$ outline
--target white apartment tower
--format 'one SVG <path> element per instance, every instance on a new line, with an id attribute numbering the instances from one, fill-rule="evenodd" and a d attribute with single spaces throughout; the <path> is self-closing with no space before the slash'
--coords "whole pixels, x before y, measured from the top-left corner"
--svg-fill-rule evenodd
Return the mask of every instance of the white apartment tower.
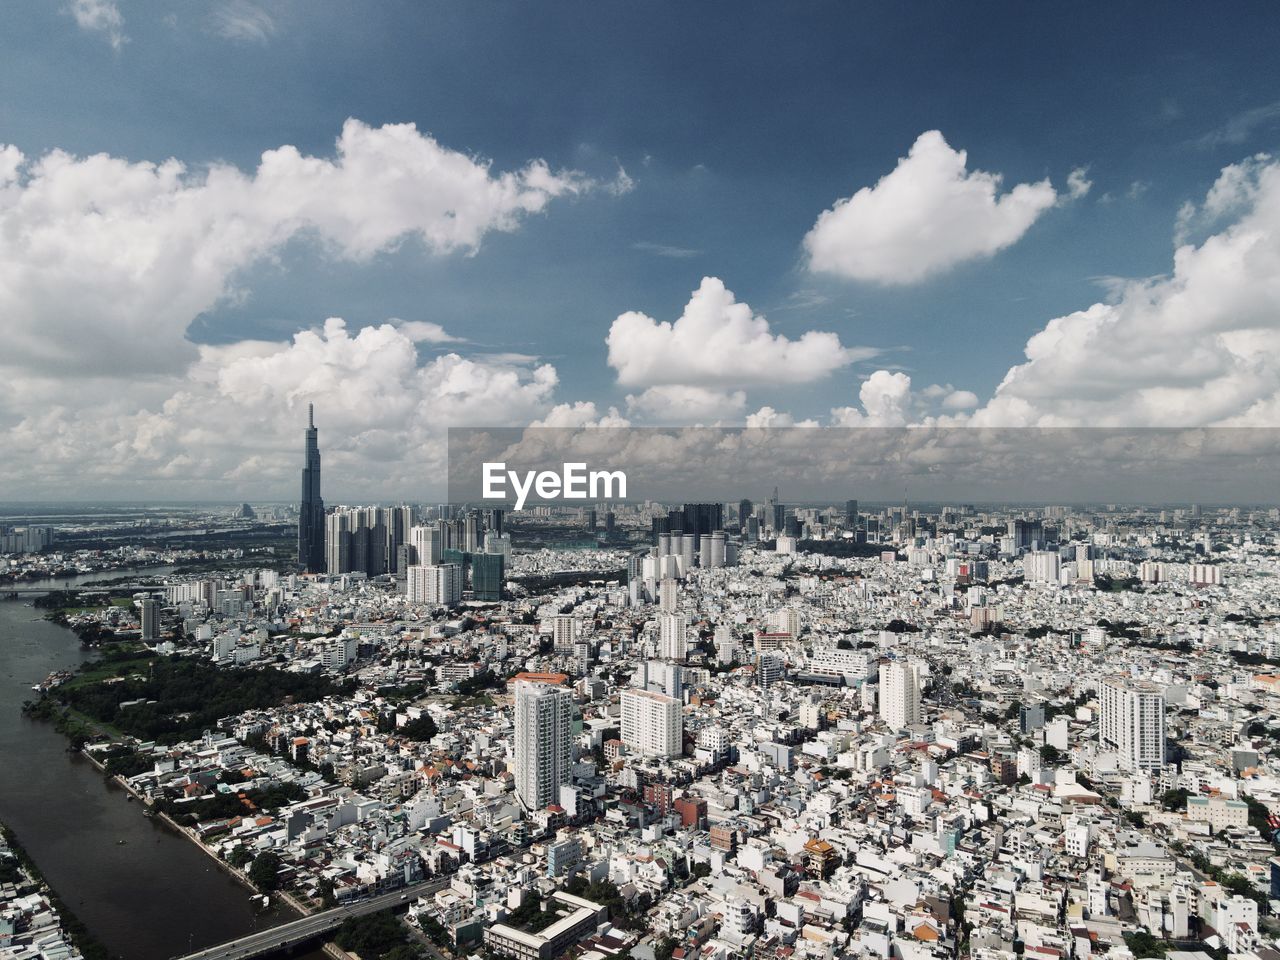
<path id="1" fill-rule="evenodd" d="M 1058 553 L 1053 551 L 1038 551 L 1029 553 L 1023 558 L 1024 572 L 1024 577 L 1027 583 L 1058 583 L 1060 574 L 1060 557 Z"/>
<path id="2" fill-rule="evenodd" d="M 438 564 L 434 565 L 413 565 L 408 568 L 406 582 L 406 590 L 409 602 L 443 606 L 452 606 L 462 601 L 463 591 L 463 567 L 458 564 Z"/>
<path id="3" fill-rule="evenodd" d="M 878 715 L 892 730 L 902 730 L 923 720 L 921 700 L 919 666 L 901 661 L 880 664 L 879 673 Z"/>
<path id="4" fill-rule="evenodd" d="M 682 753 L 682 717 L 679 700 L 650 690 L 628 689 L 621 693 L 621 739 L 625 746 L 644 755 L 669 757 L 678 756 Z"/>
<path id="5" fill-rule="evenodd" d="M 665 613 L 659 616 L 659 640 L 658 651 L 661 658 L 670 660 L 683 661 L 687 655 L 687 632 L 688 622 L 685 616 L 673 613 Z"/>
<path id="6" fill-rule="evenodd" d="M 679 593 L 678 582 L 674 579 L 666 578 L 661 581 L 659 592 L 660 610 L 664 613 L 674 613 L 677 608 Z"/>
<path id="7" fill-rule="evenodd" d="M 559 800 L 559 787 L 569 781 L 571 767 L 572 699 L 569 690 L 549 684 L 530 681 L 519 681 L 516 685 L 515 710 L 515 784 L 517 796 L 527 810 L 540 810 Z"/>
<path id="8" fill-rule="evenodd" d="M 1103 680 L 1101 688 L 1100 742 L 1104 749 L 1115 749 L 1118 754 L 1118 766 L 1131 772 L 1149 772 L 1162 770 L 1165 764 L 1165 704 L 1163 691 L 1153 684 L 1121 677 Z"/>
<path id="9" fill-rule="evenodd" d="M 409 541 L 415 552 L 415 562 L 420 565 L 437 565 L 442 557 L 440 529 L 434 525 L 428 526 L 412 526 L 409 535 Z"/>

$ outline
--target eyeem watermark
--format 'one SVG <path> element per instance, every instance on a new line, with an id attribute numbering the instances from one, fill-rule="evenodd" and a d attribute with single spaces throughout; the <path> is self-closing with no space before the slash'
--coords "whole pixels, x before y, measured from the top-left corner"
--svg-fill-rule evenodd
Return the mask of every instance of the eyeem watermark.
<path id="1" fill-rule="evenodd" d="M 624 471 L 588 471 L 586 462 L 565 462 L 559 473 L 551 470 L 521 472 L 507 469 L 506 462 L 483 462 L 483 499 L 506 500 L 510 498 L 507 488 L 508 482 L 515 497 L 514 510 L 522 510 L 530 492 L 535 493 L 540 500 L 578 500 L 625 499 L 627 495 L 627 479 Z"/>

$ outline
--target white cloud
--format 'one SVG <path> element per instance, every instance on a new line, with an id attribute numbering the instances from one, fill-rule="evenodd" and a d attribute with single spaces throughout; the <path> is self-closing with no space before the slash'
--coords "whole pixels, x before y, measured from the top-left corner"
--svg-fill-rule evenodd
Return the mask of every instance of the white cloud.
<path id="1" fill-rule="evenodd" d="M 978 406 L 980 400 L 975 393 L 965 390 L 954 390 L 946 395 L 942 400 L 941 405 L 944 410 L 953 411 L 967 410 Z"/>
<path id="2" fill-rule="evenodd" d="M 290 145 L 267 151 L 252 174 L 220 163 L 196 173 L 177 161 L 132 162 L 102 154 L 79 158 L 57 150 L 35 160 L 20 160 L 11 147 L 0 153 L 0 315 L 6 316 L 6 342 L 0 363 L 20 370 L 126 376 L 168 371 L 196 356 L 185 334 L 192 319 L 234 293 L 235 274 L 300 235 L 314 236 L 332 256 L 360 261 L 415 237 L 430 253 L 475 252 L 487 232 L 515 230 L 525 216 L 542 211 L 553 198 L 580 192 L 596 184 L 575 173 L 554 173 L 540 160 L 514 172 L 493 173 L 489 164 L 444 147 L 409 124 L 373 127 L 348 119 L 331 158 L 306 156 Z"/>
<path id="3" fill-rule="evenodd" d="M 1093 185 L 1091 180 L 1087 179 L 1087 168 L 1080 167 L 1072 170 L 1069 174 L 1067 179 L 1068 195 L 1070 199 L 1078 199 L 1087 195 Z"/>
<path id="4" fill-rule="evenodd" d="M 726 391 L 686 385 L 663 385 L 651 387 L 640 394 L 626 396 L 628 414 L 645 420 L 666 424 L 675 424 L 711 421 L 740 416 L 746 405 L 746 394 L 742 390 Z"/>
<path id="5" fill-rule="evenodd" d="M 115 0 L 71 0 L 69 10 L 81 30 L 103 34 L 114 50 L 119 50 L 128 39 L 124 32 L 124 19 Z"/>
<path id="6" fill-rule="evenodd" d="M 753 313 L 748 303 L 740 303 L 718 278 L 705 277 L 676 322 L 659 322 L 640 312 L 626 312 L 615 319 L 606 338 L 609 365 L 616 370 L 619 383 L 625 386 L 685 385 L 703 387 L 725 387 L 775 383 L 804 383 L 822 377 L 861 358 L 873 355 L 874 350 L 845 348 L 834 333 L 811 331 L 794 340 L 772 332 L 765 317 Z"/>
<path id="7" fill-rule="evenodd" d="M 900 427 L 924 424 L 937 425 L 957 425 L 967 418 L 963 412 L 978 405 L 979 399 L 972 391 L 956 389 L 952 384 L 931 384 L 919 390 L 913 389 L 910 375 L 882 369 L 876 371 L 863 381 L 859 390 L 860 407 L 834 408 L 831 412 L 833 425 L 848 427 Z"/>
<path id="8" fill-rule="evenodd" d="M 821 214 L 804 241 L 811 270 L 857 280 L 888 284 L 914 283 L 968 261 L 988 257 L 1020 239 L 1037 219 L 1054 205 L 1058 196 L 1048 180 L 1018 186 L 999 196 L 1000 174 L 966 170 L 966 152 L 951 149 L 938 130 L 922 133 L 905 158 L 873 187 L 864 187 Z M 1086 183 L 1081 172 L 1075 190 Z"/>
<path id="9" fill-rule="evenodd" d="M 448 334 L 441 325 L 433 322 L 423 321 L 409 321 L 393 318 L 390 322 L 405 336 L 415 343 L 428 343 L 433 344 L 466 342 L 461 338 Z"/>
<path id="10" fill-rule="evenodd" d="M 228 0 L 216 6 L 211 15 L 212 30 L 222 37 L 231 40 L 264 43 L 277 31 L 275 21 L 266 11 L 246 0 Z"/>
<path id="11" fill-rule="evenodd" d="M 281 453 L 298 450 L 307 404 L 314 402 L 322 436 L 327 491 L 338 496 L 344 491 L 364 497 L 442 494 L 446 426 L 520 426 L 550 414 L 559 376 L 549 364 L 515 364 L 448 353 L 420 363 L 414 340 L 389 322 L 351 332 L 341 319 L 331 318 L 320 328 L 300 332 L 288 343 L 244 342 L 222 347 L 205 346 L 185 372 L 149 383 L 145 397 L 120 392 L 117 382 L 85 381 L 72 409 L 66 394 L 41 396 L 1 434 L 7 455 L 0 459 L 0 486 L 15 496 L 75 494 L 84 490 L 82 477 L 91 476 L 100 496 L 151 496 L 179 489 L 221 496 L 293 496 L 299 462 Z"/>
<path id="12" fill-rule="evenodd" d="M 860 426 L 895 427 L 906 425 L 912 412 L 911 378 L 906 373 L 877 370 L 861 384 L 859 394 L 862 410 L 852 407 L 836 408 L 831 411 L 834 425 L 849 427 Z"/>
<path id="13" fill-rule="evenodd" d="M 555 406 L 543 417 L 530 423 L 531 428 L 581 428 L 588 427 L 621 428 L 630 426 L 630 422 L 614 407 L 609 407 L 603 415 L 599 413 L 595 404 L 589 401 L 580 401 L 573 403 L 562 403 Z"/>
<path id="14" fill-rule="evenodd" d="M 1234 219 L 1198 245 L 1184 244 L 1176 250 L 1170 276 L 1128 282 L 1112 300 L 1052 320 L 1025 345 L 1026 362 L 1010 369 L 992 400 L 972 418 L 980 425 L 1194 426 L 1220 424 L 1273 426 L 1280 422 L 1280 163 L 1267 157 L 1256 157 L 1224 169 L 1201 205 L 1190 205 L 1179 218 L 1179 232 L 1234 214 Z"/>
<path id="15" fill-rule="evenodd" d="M 746 426 L 750 429 L 775 429 L 797 427 L 813 428 L 818 426 L 817 421 L 810 419 L 798 421 L 789 413 L 778 411 L 770 406 L 763 406 L 756 412 L 746 417 Z"/>

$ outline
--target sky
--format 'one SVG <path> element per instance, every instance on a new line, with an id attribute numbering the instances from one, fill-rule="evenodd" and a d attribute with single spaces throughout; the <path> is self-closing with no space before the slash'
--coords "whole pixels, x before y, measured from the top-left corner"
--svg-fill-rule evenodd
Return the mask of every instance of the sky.
<path id="1" fill-rule="evenodd" d="M 15 0 L 0 17 L 0 232 L 0 499 L 285 499 L 296 497 L 306 403 L 316 403 L 328 499 L 430 499 L 443 493 L 445 430 L 455 426 L 744 424 L 754 426 L 1280 426 L 1280 139 L 1280 65 L 1272 46 L 1280 14 L 1264 3 L 1218 8 L 1127 3 L 472 3 L 209 0 Z"/>

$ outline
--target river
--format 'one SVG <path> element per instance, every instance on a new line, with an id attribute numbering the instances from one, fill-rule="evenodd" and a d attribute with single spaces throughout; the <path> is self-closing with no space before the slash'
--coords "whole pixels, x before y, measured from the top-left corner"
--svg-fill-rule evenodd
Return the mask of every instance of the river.
<path id="1" fill-rule="evenodd" d="M 12 828 L 51 886 L 112 953 L 127 960 L 164 960 L 288 920 L 294 915 L 277 906 L 263 912 L 250 898 L 249 890 L 223 871 L 188 838 L 143 815 L 142 808 L 82 757 L 67 752 L 65 739 L 48 723 L 30 720 L 21 714 L 21 704 L 35 695 L 30 687 L 56 669 L 74 669 L 93 654 L 82 649 L 74 633 L 42 619 L 43 612 L 25 600 L 0 600 L 0 820 Z M 165 575 L 169 568 L 157 567 L 21 585 L 66 588 L 133 573 L 142 576 Z M 297 960 L 324 957 L 317 950 Z"/>

